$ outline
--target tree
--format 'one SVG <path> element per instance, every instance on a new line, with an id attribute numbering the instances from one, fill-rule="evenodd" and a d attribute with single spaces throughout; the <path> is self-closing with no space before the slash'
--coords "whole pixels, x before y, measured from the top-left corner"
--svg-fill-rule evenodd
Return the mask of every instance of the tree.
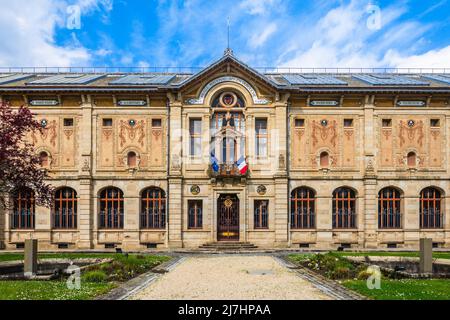
<path id="1" fill-rule="evenodd" d="M 42 128 L 39 122 L 35 120 L 33 114 L 27 107 L 22 106 L 15 112 L 8 103 L 2 102 L 0 105 L 0 203 L 4 208 L 8 208 L 11 204 L 8 196 L 21 188 L 27 187 L 34 191 L 36 204 L 47 207 L 51 207 L 53 192 L 53 188 L 44 181 L 48 178 L 47 172 L 41 168 L 39 156 L 35 153 L 34 146 L 26 138 L 33 132 L 42 132 Z"/>

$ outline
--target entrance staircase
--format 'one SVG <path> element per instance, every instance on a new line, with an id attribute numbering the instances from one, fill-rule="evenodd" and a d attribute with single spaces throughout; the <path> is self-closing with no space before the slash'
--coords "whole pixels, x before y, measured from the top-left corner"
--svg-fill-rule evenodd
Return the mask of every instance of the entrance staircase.
<path id="1" fill-rule="evenodd" d="M 199 247 L 200 250 L 205 251 L 248 251 L 253 250 L 258 248 L 258 247 L 251 243 L 243 242 L 215 242 L 213 243 L 207 243 Z"/>

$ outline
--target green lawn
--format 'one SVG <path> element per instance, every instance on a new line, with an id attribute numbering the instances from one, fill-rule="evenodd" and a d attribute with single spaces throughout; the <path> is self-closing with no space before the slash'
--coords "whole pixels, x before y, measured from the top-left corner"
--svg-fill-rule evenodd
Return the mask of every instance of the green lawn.
<path id="1" fill-rule="evenodd" d="M 405 257 L 419 257 L 419 252 L 349 252 L 343 251 L 345 252 L 333 252 L 335 253 L 342 256 L 384 256 Z M 450 259 L 450 252 L 433 252 L 433 257 L 435 258 L 446 259 Z"/>
<path id="2" fill-rule="evenodd" d="M 42 281 L 0 281 L 0 300 L 89 300 L 108 292 L 120 283 L 128 280 L 150 270 L 156 266 L 171 259 L 171 257 L 155 255 L 139 255 L 131 254 L 127 256 L 120 254 L 101 254 L 95 253 L 89 254 L 67 253 L 61 253 L 57 254 L 40 254 L 39 259 L 58 258 L 68 258 L 72 259 L 81 258 L 112 258 L 113 261 L 89 267 L 82 275 L 81 280 L 81 286 L 80 290 L 69 290 L 65 280 Z M 7 261 L 22 260 L 24 255 L 18 254 L 0 254 L 0 261 Z"/>
<path id="3" fill-rule="evenodd" d="M 69 290 L 65 281 L 0 281 L 0 300 L 90 300 L 100 295 L 104 294 L 113 289 L 115 285 L 111 283 L 96 283 L 82 282 L 80 290 Z"/>
<path id="4" fill-rule="evenodd" d="M 38 255 L 38 259 L 59 259 L 57 258 L 66 259 L 70 259 L 93 258 L 113 258 L 117 254 L 111 253 L 57 253 L 55 254 L 51 253 L 45 254 L 47 253 L 43 253 Z M 23 253 L 0 253 L 0 262 L 13 261 L 23 261 L 24 257 Z"/>
<path id="5" fill-rule="evenodd" d="M 378 289 L 371 290 L 367 288 L 366 281 L 358 280 L 348 280 L 341 283 L 348 288 L 368 297 L 377 300 L 450 300 L 450 279 L 416 280 L 412 279 L 394 280 L 383 279 L 381 282 L 381 289 L 377 290 Z"/>

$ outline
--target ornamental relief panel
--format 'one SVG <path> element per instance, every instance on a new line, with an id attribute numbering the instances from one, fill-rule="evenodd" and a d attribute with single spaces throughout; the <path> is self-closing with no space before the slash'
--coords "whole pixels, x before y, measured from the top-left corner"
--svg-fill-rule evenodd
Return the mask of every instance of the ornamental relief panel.
<path id="1" fill-rule="evenodd" d="M 395 119 L 392 120 L 393 127 L 385 127 L 381 126 L 378 141 L 381 167 L 387 168 L 406 169 L 442 168 L 444 156 L 444 148 L 442 134 L 442 129 L 439 127 L 431 127 L 429 124 L 431 119 L 414 117 L 409 118 Z M 416 158 L 415 165 L 408 164 L 408 154 L 414 153 Z M 441 123 L 445 122 L 442 119 Z"/>
<path id="2" fill-rule="evenodd" d="M 358 153 L 357 140 L 357 127 L 353 125 L 350 127 L 343 127 L 344 117 L 316 117 L 316 116 L 304 120 L 304 125 L 300 127 L 294 127 L 293 131 L 291 144 L 292 148 L 292 164 L 294 168 L 315 170 L 321 168 L 320 163 L 320 155 L 325 152 L 328 153 L 329 159 L 328 164 L 328 168 L 344 168 L 353 169 L 356 165 L 356 158 Z M 356 123 L 355 119 L 352 123 Z"/>
<path id="3" fill-rule="evenodd" d="M 121 120 L 119 126 L 119 131 L 120 147 L 122 148 L 127 145 L 136 144 L 136 143 L 142 147 L 144 147 L 144 138 L 146 137 L 145 132 L 145 121 L 143 120 L 138 121 L 134 120 L 125 121 Z"/>
<path id="4" fill-rule="evenodd" d="M 43 116 L 38 116 L 37 120 L 41 125 L 41 131 L 32 132 L 29 137 L 29 141 L 34 144 L 36 150 L 44 150 L 48 153 L 52 163 L 51 164 L 52 169 L 68 169 L 75 168 L 76 164 L 77 146 L 77 126 L 78 120 L 76 116 L 66 115 L 61 117 Z M 72 123 L 67 125 L 61 125 L 66 118 L 74 119 Z"/>
<path id="5" fill-rule="evenodd" d="M 133 152 L 137 155 L 139 163 L 138 170 L 152 169 L 156 167 L 161 168 L 164 164 L 164 142 L 163 127 L 161 121 L 157 121 L 157 126 L 153 127 L 151 118 L 136 117 L 131 115 L 118 118 L 113 118 L 112 125 L 108 126 L 102 126 L 103 119 L 99 119 L 98 125 L 101 127 L 98 129 L 99 137 L 98 149 L 99 157 L 99 165 L 100 169 L 112 169 L 116 168 L 120 171 L 128 170 L 127 157 L 129 152 Z M 159 120 L 163 117 L 154 117 Z"/>

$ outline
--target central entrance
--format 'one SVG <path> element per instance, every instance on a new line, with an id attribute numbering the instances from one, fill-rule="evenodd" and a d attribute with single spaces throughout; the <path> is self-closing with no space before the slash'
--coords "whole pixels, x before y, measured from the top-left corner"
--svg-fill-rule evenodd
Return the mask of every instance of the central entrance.
<path id="1" fill-rule="evenodd" d="M 239 241 L 240 237 L 239 236 L 240 227 L 239 220 L 239 200 L 237 195 L 221 195 L 218 200 L 218 241 Z"/>

